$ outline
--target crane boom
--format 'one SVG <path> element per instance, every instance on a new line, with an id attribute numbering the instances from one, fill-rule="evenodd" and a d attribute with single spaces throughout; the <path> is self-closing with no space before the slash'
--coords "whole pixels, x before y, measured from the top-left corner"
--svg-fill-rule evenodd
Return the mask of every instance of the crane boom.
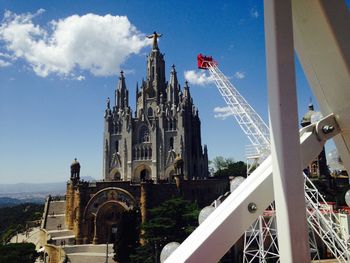
<path id="1" fill-rule="evenodd" d="M 255 151 L 254 155 L 258 155 L 261 157 L 266 156 L 270 151 L 270 143 L 269 128 L 259 115 L 249 104 L 229 80 L 220 70 L 217 66 L 217 62 L 212 59 L 212 57 L 207 57 L 200 54 L 197 56 L 198 62 L 198 67 L 209 71 L 219 91 L 240 127 L 251 143 L 253 148 Z"/>

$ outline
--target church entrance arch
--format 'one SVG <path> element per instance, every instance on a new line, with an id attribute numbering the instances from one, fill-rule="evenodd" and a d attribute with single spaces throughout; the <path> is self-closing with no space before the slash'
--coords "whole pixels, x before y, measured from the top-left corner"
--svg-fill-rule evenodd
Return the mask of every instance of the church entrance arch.
<path id="1" fill-rule="evenodd" d="M 122 213 L 135 207 L 136 207 L 136 201 L 132 195 L 127 191 L 123 189 L 115 187 L 108 187 L 97 192 L 89 201 L 85 209 L 83 217 L 83 222 L 85 222 L 87 229 L 87 233 L 86 238 L 96 244 L 108 242 L 112 242 L 116 239 L 116 234 Z"/>
<path id="2" fill-rule="evenodd" d="M 146 164 L 142 164 L 138 166 L 137 166 L 134 171 L 133 181 L 136 182 L 141 182 L 146 181 L 151 179 L 152 172 L 151 168 L 147 165 Z"/>
<path id="3" fill-rule="evenodd" d="M 116 236 L 118 228 L 122 214 L 126 209 L 124 205 L 117 201 L 108 201 L 102 205 L 98 210 L 96 216 L 96 236 L 100 243 L 105 243 L 107 242 L 112 243 L 116 241 Z"/>

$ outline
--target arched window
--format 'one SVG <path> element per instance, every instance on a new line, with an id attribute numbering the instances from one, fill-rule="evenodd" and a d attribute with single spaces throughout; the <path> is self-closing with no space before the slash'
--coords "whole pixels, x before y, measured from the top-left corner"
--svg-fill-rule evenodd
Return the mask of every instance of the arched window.
<path id="1" fill-rule="evenodd" d="M 148 128 L 146 126 L 142 126 L 139 133 L 139 139 L 140 143 L 150 142 L 148 141 L 150 141 L 150 137 Z"/>
<path id="2" fill-rule="evenodd" d="M 153 110 L 150 106 L 148 109 L 148 117 L 153 117 Z"/>
<path id="3" fill-rule="evenodd" d="M 117 181 L 121 180 L 121 176 L 119 172 L 116 172 L 113 177 L 114 182 L 115 181 Z"/>
<path id="4" fill-rule="evenodd" d="M 170 149 L 174 149 L 174 139 L 172 136 L 170 139 Z"/>
<path id="5" fill-rule="evenodd" d="M 115 146 L 116 152 L 119 152 L 119 142 L 118 138 L 115 142 Z"/>
<path id="6" fill-rule="evenodd" d="M 145 169 L 143 169 L 140 173 L 140 180 L 143 182 L 150 179 L 149 171 Z"/>

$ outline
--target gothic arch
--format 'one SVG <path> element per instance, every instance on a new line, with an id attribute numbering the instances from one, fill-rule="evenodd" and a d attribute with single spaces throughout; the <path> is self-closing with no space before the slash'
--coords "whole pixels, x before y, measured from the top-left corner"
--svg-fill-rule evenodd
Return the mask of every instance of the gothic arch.
<path id="1" fill-rule="evenodd" d="M 152 177 L 152 170 L 149 165 L 143 163 L 143 164 L 138 165 L 134 170 L 133 177 L 133 181 L 138 182 L 140 182 L 144 180 L 150 180 Z"/>
<path id="2" fill-rule="evenodd" d="M 108 187 L 97 192 L 88 202 L 84 211 L 84 215 L 83 217 L 84 219 L 91 215 L 92 214 L 96 214 L 100 206 L 109 201 L 117 201 L 124 204 L 125 207 L 128 207 L 128 209 L 132 209 L 132 208 L 136 207 L 136 201 L 134 197 L 127 191 L 123 189 L 115 187 Z"/>
<path id="3" fill-rule="evenodd" d="M 166 165 L 172 165 L 176 157 L 176 154 L 174 150 L 172 149 L 168 151 L 168 157 L 167 155 Z"/>
<path id="4" fill-rule="evenodd" d="M 98 243 L 115 242 L 116 236 L 112 232 L 112 228 L 118 228 L 123 211 L 128 210 L 130 208 L 123 203 L 119 201 L 112 200 L 104 203 L 99 207 L 96 213 L 95 221 L 94 238 L 95 242 L 98 241 Z"/>
<path id="5" fill-rule="evenodd" d="M 174 180 L 175 171 L 173 165 L 171 165 L 167 167 L 165 173 L 165 179 L 168 180 L 170 181 L 168 182 L 170 182 Z"/>
<path id="6" fill-rule="evenodd" d="M 118 181 L 121 180 L 121 174 L 118 168 L 116 167 L 114 168 L 110 171 L 109 176 L 110 180 L 114 181 Z"/>
<path id="7" fill-rule="evenodd" d="M 147 113 L 148 117 L 153 117 L 154 113 L 153 109 L 151 108 L 153 107 L 149 107 L 148 110 L 148 115 Z"/>

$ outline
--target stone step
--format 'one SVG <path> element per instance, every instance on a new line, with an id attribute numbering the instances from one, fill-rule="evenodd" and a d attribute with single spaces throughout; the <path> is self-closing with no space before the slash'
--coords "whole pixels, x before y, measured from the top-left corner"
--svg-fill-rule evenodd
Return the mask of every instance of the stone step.
<path id="1" fill-rule="evenodd" d="M 63 230 L 52 230 L 48 231 L 48 232 L 52 238 L 55 238 L 65 236 L 70 236 L 74 235 L 73 231 L 65 229 Z"/>
<path id="2" fill-rule="evenodd" d="M 74 263 L 105 263 L 106 261 L 106 256 L 105 254 L 97 253 L 75 253 L 73 254 L 67 254 L 67 256 L 69 260 L 69 262 Z M 116 261 L 113 261 L 113 255 L 109 254 L 108 261 L 111 263 Z"/>
<path id="3" fill-rule="evenodd" d="M 106 244 L 92 245 L 94 244 L 86 244 L 84 245 L 65 246 L 64 249 L 66 253 L 66 254 L 81 253 L 106 253 Z M 109 252 L 113 252 L 113 244 L 109 244 L 108 246 L 108 250 Z"/>
<path id="4" fill-rule="evenodd" d="M 62 215 L 52 216 L 48 216 L 46 221 L 46 225 L 45 229 L 49 231 L 52 230 L 60 230 L 58 226 L 61 225 L 61 229 L 66 229 L 65 222 L 65 215 L 63 214 L 64 215 L 60 214 Z"/>
<path id="5" fill-rule="evenodd" d="M 52 215 L 54 212 L 55 216 L 57 214 L 65 214 L 65 211 L 66 201 L 62 200 L 63 201 L 50 201 L 49 206 L 48 215 Z"/>

